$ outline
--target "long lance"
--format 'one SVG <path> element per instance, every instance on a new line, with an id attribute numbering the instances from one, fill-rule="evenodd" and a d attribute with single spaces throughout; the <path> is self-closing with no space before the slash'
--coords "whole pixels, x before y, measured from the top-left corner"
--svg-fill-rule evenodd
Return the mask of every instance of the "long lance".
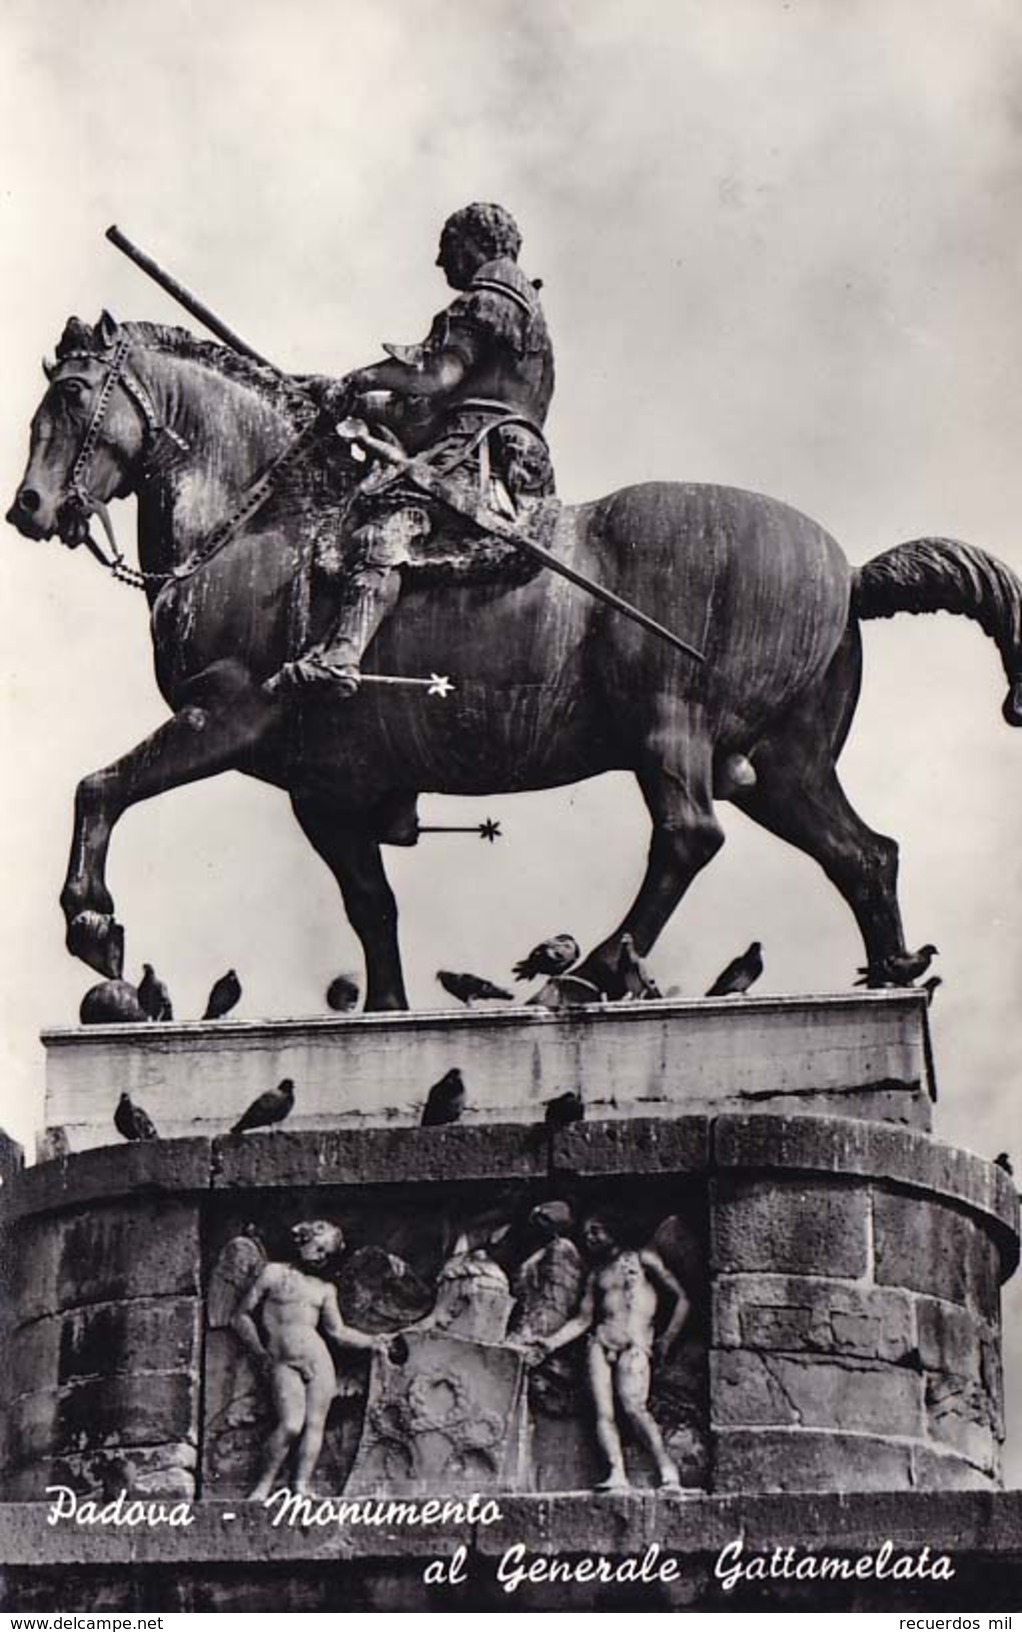
<path id="1" fill-rule="evenodd" d="M 106 239 L 124 254 L 160 287 L 209 330 L 231 348 L 262 365 L 279 370 L 245 341 L 196 296 L 128 238 L 116 225 L 110 225 L 105 234 Z"/>
<path id="2" fill-rule="evenodd" d="M 403 467 L 410 480 L 482 529 L 522 549 L 554 572 L 662 639 L 696 663 L 705 663 L 705 655 L 646 613 L 560 559 L 496 513 L 461 496 L 419 460 L 410 459 L 386 443 L 373 437 L 361 421 L 347 421 L 341 433 L 394 465 Z M 116 225 L 112 225 L 104 236 L 184 308 L 228 346 L 280 374 L 280 370 L 250 346 L 197 297 L 122 233 Z"/>

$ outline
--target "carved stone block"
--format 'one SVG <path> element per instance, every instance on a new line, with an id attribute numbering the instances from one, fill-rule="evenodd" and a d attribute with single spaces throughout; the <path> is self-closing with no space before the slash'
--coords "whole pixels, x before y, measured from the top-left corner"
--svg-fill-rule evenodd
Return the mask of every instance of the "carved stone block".
<path id="1" fill-rule="evenodd" d="M 711 1395 L 716 1426 L 792 1426 L 838 1430 L 853 1425 L 864 1433 L 903 1435 L 922 1432 L 922 1381 L 917 1373 L 879 1363 L 845 1357 L 802 1356 L 725 1349 L 711 1354 Z"/>
<path id="2" fill-rule="evenodd" d="M 762 1492 L 851 1490 L 878 1491 L 911 1487 L 913 1447 L 870 1435 L 811 1432 L 799 1429 L 754 1430 L 737 1428 L 720 1431 L 715 1438 L 715 1482 L 717 1491 L 757 1490 Z"/>
<path id="3" fill-rule="evenodd" d="M 194 1204 L 162 1198 L 158 1201 L 121 1202 L 63 1216 L 37 1218 L 26 1222 L 19 1233 L 18 1251 L 12 1258 L 13 1294 L 19 1322 L 87 1304 L 141 1297 L 198 1293 L 200 1266 L 198 1211 Z"/>
<path id="4" fill-rule="evenodd" d="M 895 1191 L 878 1191 L 874 1201 L 875 1277 L 879 1283 L 904 1286 L 970 1307 L 990 1321 L 996 1318 L 999 1305 L 999 1267 L 996 1243 L 973 1216 L 947 1206 L 919 1199 L 918 1195 Z"/>
<path id="5" fill-rule="evenodd" d="M 768 1180 L 717 1179 L 712 1204 L 712 1259 L 714 1270 L 727 1272 L 756 1270 L 855 1277 L 865 1274 L 868 1262 L 869 1192 L 865 1185 L 839 1185 L 822 1180 L 772 1177 Z"/>
<path id="6" fill-rule="evenodd" d="M 831 1353 L 903 1363 L 914 1354 L 916 1343 L 912 1296 L 899 1290 L 864 1286 L 823 1278 L 748 1273 L 717 1278 L 714 1288 L 714 1336 L 718 1346 L 757 1350 Z"/>

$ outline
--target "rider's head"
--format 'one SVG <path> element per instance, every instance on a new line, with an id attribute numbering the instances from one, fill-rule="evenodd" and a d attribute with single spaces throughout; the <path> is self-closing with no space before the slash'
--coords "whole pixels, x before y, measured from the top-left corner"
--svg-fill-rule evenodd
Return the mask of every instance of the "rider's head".
<path id="1" fill-rule="evenodd" d="M 508 211 L 498 204 L 474 202 L 455 212 L 446 221 L 441 234 L 437 265 L 441 267 L 452 287 L 465 289 L 480 267 L 490 261 L 501 258 L 516 259 L 521 246 L 521 234 L 514 219 Z"/>

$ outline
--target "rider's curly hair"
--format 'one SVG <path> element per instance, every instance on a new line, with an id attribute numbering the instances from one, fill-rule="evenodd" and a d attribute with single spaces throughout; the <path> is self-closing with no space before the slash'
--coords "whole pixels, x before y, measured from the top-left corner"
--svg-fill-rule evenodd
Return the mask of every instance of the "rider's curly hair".
<path id="1" fill-rule="evenodd" d="M 473 202 L 452 214 L 445 223 L 442 236 L 453 234 L 470 236 L 491 259 L 507 257 L 515 260 L 521 248 L 522 235 L 512 215 L 498 203 Z"/>

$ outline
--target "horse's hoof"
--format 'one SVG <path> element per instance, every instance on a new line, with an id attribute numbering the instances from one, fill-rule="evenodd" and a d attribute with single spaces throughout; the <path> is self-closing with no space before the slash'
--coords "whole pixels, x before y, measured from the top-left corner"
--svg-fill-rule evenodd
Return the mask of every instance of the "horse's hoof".
<path id="1" fill-rule="evenodd" d="M 79 1012 L 79 1018 L 82 1025 L 126 1023 L 141 1024 L 149 1023 L 151 1018 L 140 1005 L 136 988 L 122 979 L 110 979 L 90 988 L 83 997 Z"/>
<path id="2" fill-rule="evenodd" d="M 124 942 L 124 928 L 109 914 L 87 910 L 78 914 L 70 923 L 67 934 L 67 946 L 71 954 L 109 979 L 120 980 L 123 974 Z"/>

